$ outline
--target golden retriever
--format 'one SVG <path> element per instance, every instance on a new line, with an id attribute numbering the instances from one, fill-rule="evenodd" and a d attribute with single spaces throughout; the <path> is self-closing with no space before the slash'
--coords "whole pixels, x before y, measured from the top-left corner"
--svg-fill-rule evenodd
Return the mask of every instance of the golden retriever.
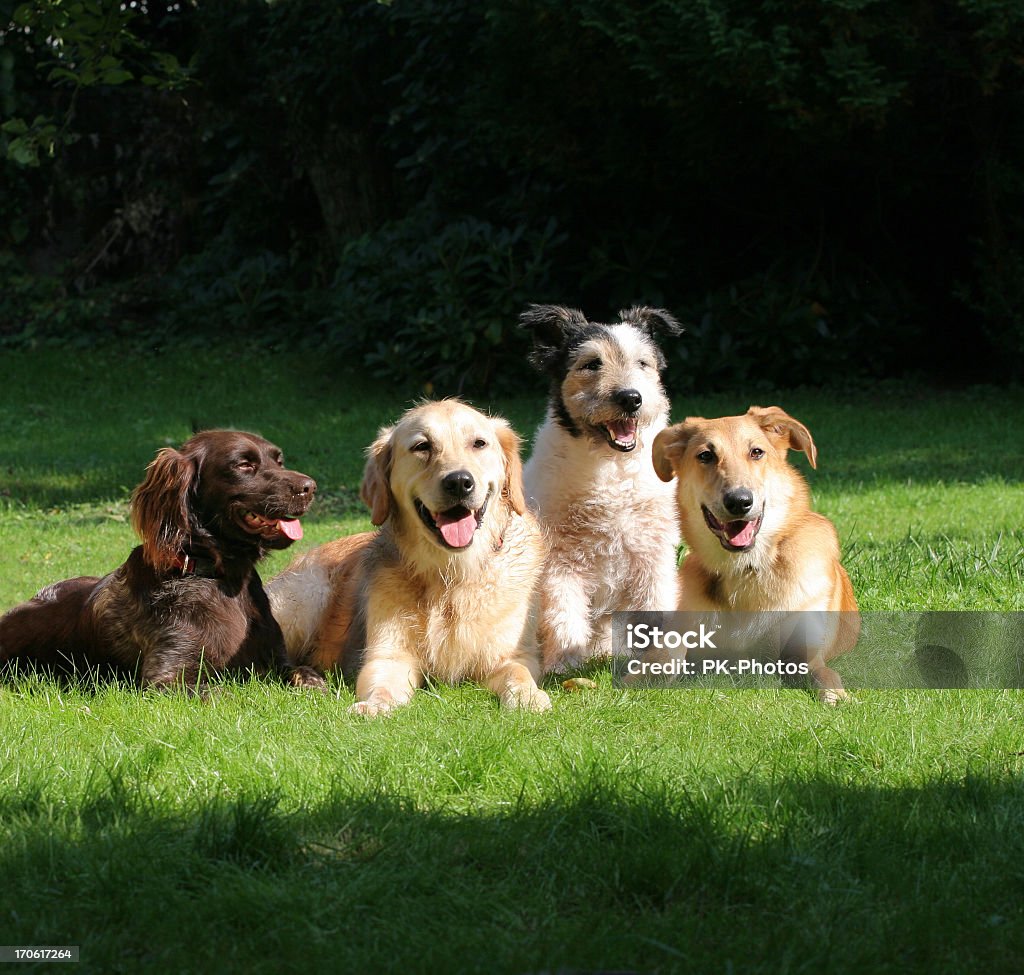
<path id="1" fill-rule="evenodd" d="M 542 531 L 524 502 L 518 437 L 504 419 L 487 416 L 455 399 L 413 407 L 393 426 L 382 429 L 369 449 L 361 492 L 380 531 L 337 539 L 304 555 L 268 585 L 272 606 L 283 630 L 290 655 L 323 671 L 339 666 L 345 672 L 357 671 L 355 712 L 373 717 L 405 704 L 428 676 L 450 682 L 473 678 L 492 690 L 506 706 L 541 711 L 550 708 L 549 696 L 536 685 L 542 671 L 537 640 L 538 584 L 546 552 Z"/>
<path id="2" fill-rule="evenodd" d="M 745 415 L 708 419 L 694 416 L 659 433 L 653 445 L 653 462 L 658 475 L 667 482 L 677 478 L 677 496 L 682 532 L 688 551 L 680 570 L 679 610 L 693 612 L 737 611 L 746 613 L 783 612 L 819 613 L 817 617 L 804 617 L 798 653 L 805 658 L 820 700 L 832 704 L 847 696 L 840 678 L 826 662 L 855 644 L 859 630 L 858 608 L 849 576 L 841 564 L 837 532 L 829 520 L 811 510 L 808 487 L 801 474 L 785 460 L 788 449 L 804 451 L 812 467 L 816 467 L 817 450 L 808 428 L 778 407 L 751 407 Z"/>

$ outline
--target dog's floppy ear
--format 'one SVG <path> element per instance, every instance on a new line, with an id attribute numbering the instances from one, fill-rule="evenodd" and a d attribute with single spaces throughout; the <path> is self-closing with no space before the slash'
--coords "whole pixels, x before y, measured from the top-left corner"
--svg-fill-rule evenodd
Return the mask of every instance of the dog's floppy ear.
<path id="1" fill-rule="evenodd" d="M 652 337 L 659 335 L 677 336 L 684 331 L 683 327 L 667 310 L 653 308 L 646 306 L 635 306 L 628 309 L 620 310 L 619 317 L 621 322 L 635 325 Z"/>
<path id="2" fill-rule="evenodd" d="M 686 422 L 673 425 L 661 431 L 655 438 L 652 449 L 652 459 L 655 470 L 661 480 L 669 483 L 675 476 L 675 466 L 685 451 L 689 441 L 693 434 L 695 428 L 690 424 L 689 417 Z"/>
<path id="3" fill-rule="evenodd" d="M 522 464 L 520 454 L 521 439 L 504 419 L 494 418 L 497 436 L 505 457 L 505 480 L 501 492 L 502 499 L 518 514 L 522 515 L 527 509 L 522 477 Z"/>
<path id="4" fill-rule="evenodd" d="M 751 406 L 746 413 L 753 418 L 775 444 L 783 449 L 793 449 L 805 453 L 812 468 L 816 468 L 817 449 L 808 428 L 777 406 L 767 407 Z"/>
<path id="5" fill-rule="evenodd" d="M 371 520 L 374 525 L 379 527 L 386 521 L 390 514 L 393 502 L 390 486 L 390 479 L 393 455 L 392 438 L 394 426 L 380 429 L 377 439 L 367 449 L 367 459 L 360 491 L 361 498 L 371 510 Z"/>
<path id="6" fill-rule="evenodd" d="M 192 496 L 198 477 L 202 456 L 188 456 L 172 448 L 162 448 L 148 466 L 144 480 L 133 492 L 130 504 L 131 525 L 142 540 L 144 560 L 158 570 L 166 570 L 176 563 L 189 536 L 193 531 Z"/>
<path id="7" fill-rule="evenodd" d="M 542 372 L 550 370 L 556 361 L 567 336 L 586 327 L 589 323 L 581 311 L 557 305 L 547 305 L 531 304 L 519 317 L 519 323 L 521 327 L 531 332 L 533 337 L 533 347 L 529 357 L 530 362 Z"/>

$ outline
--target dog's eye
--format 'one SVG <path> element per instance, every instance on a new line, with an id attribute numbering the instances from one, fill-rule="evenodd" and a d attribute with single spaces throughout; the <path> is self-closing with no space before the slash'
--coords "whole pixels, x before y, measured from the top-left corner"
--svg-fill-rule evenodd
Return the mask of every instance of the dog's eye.
<path id="1" fill-rule="evenodd" d="M 707 449 L 700 451 L 696 456 L 696 458 L 699 463 L 707 465 L 715 462 L 716 456 L 713 450 Z"/>
<path id="2" fill-rule="evenodd" d="M 237 470 L 244 471 L 252 471 L 256 470 L 256 464 L 250 460 L 241 460 L 235 465 Z"/>
<path id="3" fill-rule="evenodd" d="M 749 450 L 749 455 L 751 459 L 758 460 L 762 458 L 765 454 L 765 452 L 762 448 L 758 447 L 754 447 Z"/>
<path id="4" fill-rule="evenodd" d="M 581 369 L 591 371 L 599 371 L 603 362 L 599 359 L 593 359 L 581 365 Z"/>
<path id="5" fill-rule="evenodd" d="M 486 440 L 482 438 L 477 438 L 473 443 L 473 447 L 476 449 L 482 449 L 487 447 L 488 445 Z"/>
<path id="6" fill-rule="evenodd" d="M 644 360 L 639 360 L 638 364 L 641 369 L 650 369 L 652 364 Z"/>
<path id="7" fill-rule="evenodd" d="M 431 448 L 430 442 L 425 440 L 414 443 L 411 447 L 411 451 L 418 453 L 429 453 Z"/>

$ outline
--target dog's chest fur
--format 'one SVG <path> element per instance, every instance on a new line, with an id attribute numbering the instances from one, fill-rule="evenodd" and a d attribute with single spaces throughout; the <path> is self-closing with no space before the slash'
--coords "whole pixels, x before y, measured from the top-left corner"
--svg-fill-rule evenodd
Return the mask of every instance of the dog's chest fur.
<path id="1" fill-rule="evenodd" d="M 640 431 L 637 449 L 627 454 L 615 453 L 589 439 L 573 437 L 550 416 L 538 433 L 532 456 L 524 471 L 527 498 L 548 530 L 553 564 L 569 565 L 590 579 L 592 608 L 597 614 L 628 606 L 630 591 L 664 559 L 665 551 L 678 545 L 678 515 L 673 489 L 658 478 L 651 462 L 650 443 L 665 424 L 664 420 Z"/>
<path id="2" fill-rule="evenodd" d="M 534 644 L 539 602 L 538 584 L 543 562 L 544 547 L 539 543 L 539 527 L 532 517 L 513 516 L 496 551 L 490 541 L 482 537 L 475 551 L 451 555 L 446 567 L 411 572 L 409 563 L 398 563 L 382 569 L 397 607 L 405 603 L 404 618 L 424 671 L 433 677 L 448 682 L 470 678 L 479 680 L 493 670 L 496 660 Z"/>
<path id="3" fill-rule="evenodd" d="M 685 611 L 724 610 L 747 612 L 800 609 L 830 609 L 829 596 L 833 589 L 834 565 L 838 558 L 838 549 L 832 524 L 812 512 L 786 513 L 784 507 L 776 504 L 765 518 L 765 525 L 753 550 L 745 553 L 727 553 L 704 527 L 703 517 L 691 511 L 684 521 L 684 535 L 690 548 L 684 564 L 681 609 Z"/>
<path id="4" fill-rule="evenodd" d="M 273 658 L 276 630 L 262 594 L 262 584 L 254 569 L 236 584 L 229 586 L 222 580 L 192 576 L 171 576 L 158 580 L 142 561 L 140 549 L 134 550 L 127 563 L 99 583 L 91 600 L 99 639 L 117 662 L 132 667 L 141 655 L 159 652 L 189 660 L 201 655 L 206 666 L 214 670 L 267 666 Z M 141 601 L 134 595 L 141 590 L 147 594 Z"/>

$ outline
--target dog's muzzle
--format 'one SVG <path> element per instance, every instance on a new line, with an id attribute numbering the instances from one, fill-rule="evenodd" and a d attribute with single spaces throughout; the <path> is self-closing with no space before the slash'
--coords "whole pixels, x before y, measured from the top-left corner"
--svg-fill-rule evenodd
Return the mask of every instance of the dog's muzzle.
<path id="1" fill-rule="evenodd" d="M 600 427 L 603 431 L 609 444 L 616 450 L 622 452 L 632 451 L 637 445 L 637 438 L 638 422 L 636 418 L 626 417 L 603 423 Z"/>
<path id="2" fill-rule="evenodd" d="M 761 526 L 763 514 L 752 520 L 738 519 L 724 522 L 715 517 L 707 507 L 702 505 L 702 512 L 708 528 L 718 537 L 722 547 L 731 552 L 741 552 L 750 550 L 753 546 Z"/>
<path id="3" fill-rule="evenodd" d="M 457 551 L 468 548 L 472 544 L 476 532 L 482 523 L 493 492 L 491 489 L 480 507 L 475 510 L 463 504 L 457 504 L 444 510 L 433 512 L 417 498 L 413 500 L 419 517 L 443 547 Z"/>

